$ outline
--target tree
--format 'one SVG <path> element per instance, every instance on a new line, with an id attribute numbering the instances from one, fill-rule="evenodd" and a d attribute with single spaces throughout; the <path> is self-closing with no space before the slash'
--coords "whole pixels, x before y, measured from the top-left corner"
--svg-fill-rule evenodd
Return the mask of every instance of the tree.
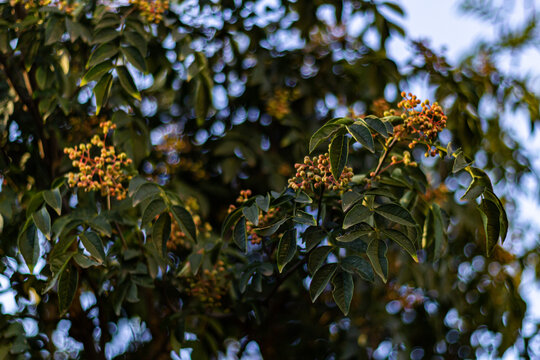
<path id="1" fill-rule="evenodd" d="M 285 2 L 275 7 L 240 1 L 171 2 L 133 0 L 121 5 L 104 1 L 35 1 L 0 3 L 2 187 L 0 197 L 2 269 L 17 310 L 1 315 L 2 355 L 10 357 L 165 358 L 185 347 L 194 359 L 212 358 L 223 352 L 243 354 L 256 344 L 264 358 L 368 358 L 379 347 L 414 356 L 459 358 L 501 353 L 521 339 L 526 345 L 530 338 L 519 334 L 526 306 L 517 289 L 522 271 L 534 249 L 517 257 L 500 246 L 510 227 L 499 189 L 530 172 L 522 145 L 506 139 L 499 123 L 501 110 L 486 117 L 480 110 L 480 102 L 491 100 L 498 109 L 527 105 L 533 125 L 538 119 L 539 99 L 524 79 L 504 74 L 493 61 L 500 52 L 525 48 L 533 34 L 534 21 L 523 31 L 509 32 L 496 43 L 487 43 L 458 66 L 451 66 L 424 42 L 415 41 L 408 70 L 400 69 L 385 51 L 390 36 L 406 37 L 405 31 L 385 14 L 404 15 L 399 3 L 331 0 Z M 386 99 L 384 94 L 403 87 L 410 80 L 425 75 L 437 87 L 435 104 L 405 92 Z M 357 16 L 369 20 L 359 36 L 348 35 L 345 24 Z M 367 46 L 367 33 L 378 34 L 376 47 Z M 334 22 L 322 21 L 321 11 L 331 12 Z"/>

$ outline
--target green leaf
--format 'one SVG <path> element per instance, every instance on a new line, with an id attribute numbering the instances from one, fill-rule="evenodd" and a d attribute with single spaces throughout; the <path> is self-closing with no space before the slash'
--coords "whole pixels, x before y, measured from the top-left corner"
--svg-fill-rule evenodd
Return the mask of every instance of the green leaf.
<path id="1" fill-rule="evenodd" d="M 87 84 L 92 81 L 94 81 L 101 77 L 106 73 L 113 68 L 113 61 L 109 60 L 98 64 L 89 69 L 86 73 L 81 80 L 80 85 L 81 87 Z"/>
<path id="2" fill-rule="evenodd" d="M 306 251 L 310 251 L 320 243 L 327 235 L 327 233 L 321 228 L 317 226 L 311 226 L 306 229 L 302 235 L 302 238 L 306 245 Z"/>
<path id="3" fill-rule="evenodd" d="M 97 44 L 106 43 L 110 42 L 115 39 L 120 35 L 119 31 L 113 28 L 107 27 L 109 28 L 104 28 L 97 31 L 97 32 L 93 37 L 93 39 L 91 43 L 92 45 Z"/>
<path id="4" fill-rule="evenodd" d="M 338 124 L 327 123 L 314 133 L 310 139 L 309 146 L 309 153 L 312 153 L 318 145 L 322 142 L 327 139 L 343 126 Z"/>
<path id="5" fill-rule="evenodd" d="M 141 224 L 142 228 L 143 227 L 149 222 L 153 220 L 156 216 L 162 213 L 167 207 L 167 206 L 163 199 L 159 198 L 152 200 L 145 208 L 143 212 Z"/>
<path id="6" fill-rule="evenodd" d="M 87 251 L 96 259 L 101 263 L 105 262 L 106 255 L 104 249 L 103 244 L 101 240 L 97 234 L 93 232 L 84 232 L 79 235 L 80 240 Z"/>
<path id="7" fill-rule="evenodd" d="M 189 239 L 195 242 L 197 241 L 196 228 L 192 217 L 190 213 L 183 207 L 178 205 L 171 206 L 171 211 L 173 215 L 181 229 L 186 235 Z"/>
<path id="8" fill-rule="evenodd" d="M 61 38 L 65 30 L 63 21 L 55 16 L 51 16 L 48 21 L 46 26 L 45 33 L 45 41 L 44 45 L 50 45 L 58 42 Z"/>
<path id="9" fill-rule="evenodd" d="M 467 161 L 467 160 L 463 154 L 461 151 L 452 155 L 455 157 L 454 165 L 453 163 L 452 173 L 456 173 L 464 169 L 472 164 L 472 162 Z"/>
<path id="10" fill-rule="evenodd" d="M 389 204 L 384 204 L 374 209 L 376 213 L 392 221 L 402 225 L 411 226 L 415 226 L 416 224 L 415 220 L 412 217 L 409 211 L 399 205 L 391 203 L 387 203 Z"/>
<path id="11" fill-rule="evenodd" d="M 135 176 L 130 180 L 128 189 L 128 193 L 130 197 L 134 197 L 133 196 L 141 186 L 148 183 L 149 182 L 145 179 L 139 176 Z M 136 206 L 136 203 L 135 205 L 132 206 Z"/>
<path id="12" fill-rule="evenodd" d="M 235 243 L 243 253 L 247 251 L 247 242 L 246 223 L 246 219 L 245 217 L 241 217 L 239 221 L 236 224 L 233 231 L 233 239 Z"/>
<path id="13" fill-rule="evenodd" d="M 128 62 L 130 63 L 141 72 L 146 73 L 147 69 L 146 62 L 143 56 L 138 49 L 132 46 L 127 46 L 129 47 L 122 47 L 121 50 Z"/>
<path id="14" fill-rule="evenodd" d="M 372 129 L 384 137 L 387 138 L 389 134 L 385 125 L 382 120 L 372 115 L 369 115 L 364 118 L 363 119 L 366 124 Z"/>
<path id="15" fill-rule="evenodd" d="M 341 242 L 351 242 L 356 240 L 363 236 L 367 235 L 373 232 L 374 230 L 370 225 L 364 222 L 361 222 L 353 227 L 353 228 L 346 233 L 337 237 L 336 240 L 337 240 Z"/>
<path id="16" fill-rule="evenodd" d="M 55 210 L 58 215 L 61 215 L 62 201 L 61 195 L 59 190 L 60 189 L 56 188 L 52 190 L 43 191 L 43 197 L 45 201 L 49 206 Z"/>
<path id="17" fill-rule="evenodd" d="M 305 192 L 300 190 L 296 195 L 295 202 L 305 204 L 311 204 L 313 201 Z"/>
<path id="18" fill-rule="evenodd" d="M 344 192 L 341 196 L 342 206 L 343 211 L 346 212 L 356 203 L 363 198 L 363 196 L 356 192 L 351 190 L 351 191 Z"/>
<path id="19" fill-rule="evenodd" d="M 278 271 L 281 273 L 283 269 L 293 258 L 296 252 L 297 245 L 296 244 L 296 229 L 294 228 L 286 231 L 281 238 L 278 246 L 277 255 L 277 259 Z"/>
<path id="20" fill-rule="evenodd" d="M 92 228 L 96 230 L 100 233 L 106 236 L 110 237 L 112 233 L 112 228 L 106 216 L 102 214 L 96 216 L 88 221 L 88 223 Z"/>
<path id="21" fill-rule="evenodd" d="M 259 222 L 259 211 L 257 206 L 254 202 L 252 205 L 245 207 L 242 208 L 242 212 L 248 221 L 250 221 L 253 225 L 257 226 Z"/>
<path id="22" fill-rule="evenodd" d="M 345 215 L 343 223 L 343 229 L 346 229 L 363 221 L 367 219 L 372 213 L 370 209 L 361 204 L 357 204 L 352 207 L 350 211 Z"/>
<path id="23" fill-rule="evenodd" d="M 254 229 L 257 234 L 261 236 L 269 236 L 275 233 L 283 223 L 285 223 L 290 218 L 286 217 L 270 225 L 263 227 Z"/>
<path id="24" fill-rule="evenodd" d="M 369 262 L 363 258 L 359 256 L 355 255 L 351 255 L 346 257 L 341 260 L 341 265 L 342 269 L 348 272 L 358 274 L 362 278 L 367 281 L 374 282 L 374 274 L 373 269 Z"/>
<path id="25" fill-rule="evenodd" d="M 314 216 L 306 212 L 301 210 L 297 210 L 294 219 L 293 217 L 293 221 L 300 224 L 309 225 L 317 225 L 316 218 L 315 220 Z"/>
<path id="26" fill-rule="evenodd" d="M 387 246 L 385 242 L 376 238 L 369 243 L 367 251 L 367 255 L 372 265 L 373 269 L 378 276 L 386 283 L 387 279 L 388 269 L 388 263 L 386 257 Z"/>
<path id="27" fill-rule="evenodd" d="M 39 239 L 37 233 L 37 229 L 32 221 L 27 221 L 22 231 L 18 237 L 18 247 L 30 271 L 33 272 L 34 267 L 37 263 L 40 254 L 40 250 Z"/>
<path id="28" fill-rule="evenodd" d="M 143 201 L 147 199 L 160 193 L 160 189 L 156 184 L 152 183 L 146 183 L 139 186 L 132 197 L 132 204 L 134 207 L 136 206 Z"/>
<path id="29" fill-rule="evenodd" d="M 478 207 L 481 215 L 484 227 L 486 252 L 487 256 L 490 256 L 490 253 L 497 243 L 500 233 L 500 213 L 498 208 L 496 204 L 492 201 L 484 197 Z"/>
<path id="30" fill-rule="evenodd" d="M 307 268 L 310 273 L 313 274 L 324 264 L 328 256 L 332 249 L 332 246 L 322 246 L 313 250 L 309 256 Z"/>
<path id="31" fill-rule="evenodd" d="M 255 201 L 258 207 L 265 212 L 268 212 L 270 204 L 270 196 L 264 196 L 258 195 L 255 199 Z"/>
<path id="32" fill-rule="evenodd" d="M 125 66 L 120 66 L 116 68 L 119 81 L 123 89 L 131 96 L 136 99 L 140 101 L 141 100 L 141 96 L 131 75 L 128 70 Z"/>
<path id="33" fill-rule="evenodd" d="M 469 186 L 464 194 L 460 199 L 463 200 L 467 200 L 471 201 L 475 199 L 483 193 L 486 188 L 484 183 L 481 179 L 477 178 L 473 178 Z"/>
<path id="34" fill-rule="evenodd" d="M 51 221 L 50 216 L 44 205 L 40 210 L 35 212 L 32 214 L 32 218 L 34 222 L 38 229 L 42 232 L 45 237 L 49 240 L 51 239 Z"/>
<path id="35" fill-rule="evenodd" d="M 77 253 L 73 255 L 73 259 L 77 264 L 78 265 L 84 269 L 86 269 L 93 266 L 98 266 L 102 264 L 80 253 Z"/>
<path id="36" fill-rule="evenodd" d="M 98 115 L 101 109 L 106 102 L 109 96 L 112 84 L 112 80 L 113 78 L 111 74 L 107 73 L 98 81 L 94 88 L 94 92 L 96 99 L 96 115 Z"/>
<path id="37" fill-rule="evenodd" d="M 332 293 L 334 300 L 344 315 L 348 314 L 353 295 L 354 287 L 354 283 L 351 273 L 340 271 L 333 277 L 332 282 L 333 288 Z"/>
<path id="38" fill-rule="evenodd" d="M 324 290 L 332 277 L 336 271 L 338 266 L 335 262 L 330 264 L 327 264 L 318 269 L 315 273 L 313 277 L 311 282 L 309 291 L 312 302 L 314 302 Z"/>
<path id="39" fill-rule="evenodd" d="M 67 266 L 61 274 L 58 283 L 58 293 L 59 303 L 58 303 L 60 315 L 63 316 L 67 311 L 71 305 L 78 287 L 78 280 L 79 276 L 76 268 Z"/>
<path id="40" fill-rule="evenodd" d="M 335 180 L 339 182 L 340 177 L 343 170 L 346 164 L 348 156 L 349 144 L 348 138 L 344 135 L 336 135 L 331 142 L 329 149 L 331 172 Z"/>
<path id="41" fill-rule="evenodd" d="M 231 229 L 236 223 L 239 220 L 243 213 L 242 212 L 242 208 L 238 208 L 228 214 L 224 221 L 222 226 L 221 237 L 224 237 L 225 233 Z"/>
<path id="42" fill-rule="evenodd" d="M 406 235 L 401 232 L 397 230 L 391 229 L 383 229 L 382 232 L 384 234 L 389 238 L 400 246 L 412 257 L 415 262 L 418 262 L 418 258 L 416 252 L 416 248 L 413 242 Z"/>
<path id="43" fill-rule="evenodd" d="M 500 223 L 500 231 L 501 243 L 504 243 L 505 237 L 506 239 L 509 224 L 508 223 L 508 219 L 503 205 L 501 201 L 494 193 L 487 189 L 484 193 L 484 196 L 489 200 L 490 200 L 497 205 L 500 215 L 499 221 Z"/>
<path id="44" fill-rule="evenodd" d="M 169 213 L 163 212 L 158 218 L 154 224 L 152 228 L 152 239 L 155 246 L 159 254 L 164 258 L 166 258 L 167 248 L 167 242 L 169 239 L 171 232 L 171 219 Z"/>
<path id="45" fill-rule="evenodd" d="M 91 54 L 87 64 L 86 68 L 92 67 L 105 61 L 110 59 L 118 53 L 118 47 L 114 45 L 109 43 L 105 43 L 97 47 Z"/>
<path id="46" fill-rule="evenodd" d="M 124 31 L 124 37 L 128 43 L 138 49 L 140 53 L 144 56 L 147 54 L 147 43 L 143 36 L 142 37 L 139 33 L 132 31 Z"/>
<path id="47" fill-rule="evenodd" d="M 373 140 L 372 135 L 368 127 L 361 121 L 358 121 L 353 124 L 347 127 L 348 132 L 352 135 L 355 140 L 361 144 L 371 152 L 374 153 L 374 144 Z"/>

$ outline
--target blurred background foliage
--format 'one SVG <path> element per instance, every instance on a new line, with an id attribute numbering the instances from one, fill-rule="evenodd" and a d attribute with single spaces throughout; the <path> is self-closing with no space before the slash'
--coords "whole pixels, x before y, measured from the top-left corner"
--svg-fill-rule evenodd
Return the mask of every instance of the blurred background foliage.
<path id="1" fill-rule="evenodd" d="M 497 58 L 506 53 L 516 54 L 538 46 L 538 23 L 534 12 L 522 27 L 507 27 L 498 4 L 490 1 L 461 1 L 463 11 L 501 27 L 496 41 L 483 41 L 458 63 L 450 63 L 426 41 L 410 38 L 400 23 L 406 13 L 399 2 L 347 0 L 243 1 L 239 0 L 162 1 L 8 1 L 0 2 L 0 164 L 3 183 L 0 198 L 2 287 L 13 310 L 2 313 L 0 354 L 9 358 L 168 358 L 181 348 L 194 359 L 221 357 L 330 359 L 385 358 L 403 354 L 413 359 L 497 357 L 509 350 L 526 358 L 539 357 L 540 341 L 534 321 L 524 332 L 523 323 L 527 305 L 518 291 L 525 269 L 540 271 L 536 244 L 506 251 L 523 236 L 514 228 L 510 246 L 498 247 L 488 259 L 478 240 L 480 218 L 474 205 L 459 201 L 469 176 L 453 176 L 448 162 L 424 158 L 421 150 L 412 156 L 426 168 L 432 188 L 428 195 L 449 214 L 449 237 L 442 259 L 412 265 L 403 254 L 389 250 L 389 282 L 357 283 L 350 313 L 345 318 L 326 292 L 313 305 L 305 288 L 307 271 L 301 268 L 276 289 L 277 271 L 271 269 L 265 282 L 254 277 L 247 292 L 241 295 L 236 286 L 245 264 L 261 260 L 221 248 L 219 229 L 242 188 L 258 194 L 282 190 L 295 171 L 292 165 L 306 156 L 310 135 L 330 118 L 348 115 L 379 115 L 399 102 L 399 92 L 418 79 L 425 79 L 448 115 L 448 127 L 441 135 L 442 144 L 453 143 L 486 169 L 509 211 L 510 223 L 515 215 L 512 194 L 524 175 L 533 175 L 527 144 L 516 142 L 502 125 L 504 118 L 524 109 L 534 130 L 539 119 L 540 99 L 527 74 L 503 72 Z M 143 249 L 123 249 L 115 242 L 107 251 L 119 251 L 106 270 L 90 266 L 79 279 L 80 287 L 66 317 L 58 312 L 57 296 L 41 293 L 53 268 L 42 261 L 29 273 L 17 249 L 17 236 L 30 212 L 40 207 L 31 203 L 41 191 L 57 187 L 71 167 L 62 149 L 89 141 L 102 119 L 115 122 L 114 145 L 132 159 L 134 171 L 182 197 L 203 240 L 195 245 L 186 240 L 185 230 L 173 228 L 167 247 L 176 266 L 186 260 L 200 271 L 190 276 L 172 277 L 153 272 Z M 113 203 L 119 210 L 106 214 L 123 229 L 100 229 L 131 244 L 137 241 L 136 216 L 121 202 Z M 100 208 L 94 197 L 81 191 L 75 193 L 63 186 L 63 209 L 93 228 L 87 214 L 77 208 Z M 367 174 L 377 164 L 363 151 L 349 155 L 349 163 L 357 174 Z M 400 37 L 411 46 L 398 60 L 388 55 L 388 39 Z M 349 30 L 352 23 L 361 24 L 362 30 L 353 36 Z M 127 279 L 124 286 L 110 286 L 120 275 Z M 44 252 L 52 246 L 40 237 Z"/>

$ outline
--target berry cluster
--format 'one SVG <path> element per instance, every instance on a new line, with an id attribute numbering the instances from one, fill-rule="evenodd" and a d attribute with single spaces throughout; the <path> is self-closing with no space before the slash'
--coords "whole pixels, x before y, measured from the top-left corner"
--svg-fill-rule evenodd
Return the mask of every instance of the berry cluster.
<path id="1" fill-rule="evenodd" d="M 270 225 L 275 217 L 279 212 L 280 208 L 271 208 L 265 213 L 259 210 L 258 221 L 258 227 L 264 227 Z M 246 231 L 250 240 L 251 244 L 255 245 L 262 243 L 262 237 L 254 231 L 255 226 L 250 221 L 246 221 Z M 241 190 L 239 196 L 235 201 L 240 205 L 246 202 L 251 195 L 252 194 L 251 190 Z M 228 211 L 229 214 L 236 209 L 236 205 L 230 205 Z"/>
<path id="2" fill-rule="evenodd" d="M 61 11 L 71 14 L 75 8 L 77 3 L 73 1 L 63 0 L 11 0 L 10 3 L 11 6 L 14 6 L 18 4 L 24 4 L 25 10 L 35 9 L 46 6 L 56 7 Z"/>
<path id="3" fill-rule="evenodd" d="M 169 6 L 169 0 L 129 0 L 129 3 L 135 5 L 148 22 L 155 23 L 159 23 L 163 18 L 163 13 L 168 10 Z"/>
<path id="4" fill-rule="evenodd" d="M 328 153 L 317 156 L 310 159 L 307 155 L 304 159 L 303 164 L 299 163 L 295 163 L 296 175 L 288 180 L 289 187 L 295 190 L 301 189 L 305 191 L 314 191 L 314 189 L 323 188 L 323 186 L 326 190 L 339 191 L 344 189 L 350 181 L 353 175 L 352 168 L 346 166 L 338 180 L 335 180 L 331 172 L 329 157 Z"/>
<path id="5" fill-rule="evenodd" d="M 127 190 L 122 183 L 132 177 L 126 174 L 125 168 L 133 162 L 124 152 L 117 155 L 114 147 L 105 145 L 108 133 L 116 127 L 110 120 L 100 123 L 103 135 L 103 140 L 97 134 L 92 138 L 90 143 L 85 144 L 81 144 L 72 148 L 65 148 L 63 153 L 68 154 L 73 166 L 80 170 L 76 173 L 69 172 L 68 177 L 68 183 L 70 187 L 75 187 L 84 188 L 85 191 L 95 191 L 100 190 L 103 196 L 114 197 L 118 200 L 123 200 L 126 196 Z"/>
<path id="6" fill-rule="evenodd" d="M 221 300 L 228 290 L 229 286 L 229 272 L 226 271 L 225 264 L 222 260 L 218 260 L 211 270 L 209 269 L 205 269 L 197 275 L 186 279 L 187 285 L 187 291 L 188 295 L 194 298 L 203 304 L 206 308 L 215 308 L 221 306 Z"/>
<path id="7" fill-rule="evenodd" d="M 404 120 L 403 124 L 395 126 L 394 131 L 395 137 L 399 140 L 405 136 L 411 135 L 415 137 L 410 143 L 409 148 L 413 148 L 421 141 L 433 142 L 437 136 L 446 126 L 447 117 L 438 103 L 430 104 L 428 100 L 421 102 L 414 94 L 402 92 L 403 100 L 398 103 L 398 107 L 403 109 L 401 116 Z M 438 151 L 434 148 L 428 148 L 428 152 L 426 152 L 426 156 L 435 156 Z M 420 105 L 421 109 L 416 108 Z"/>
<path id="8" fill-rule="evenodd" d="M 287 115 L 291 113 L 290 103 L 298 98 L 300 94 L 298 89 L 291 90 L 287 89 L 277 89 L 274 93 L 272 97 L 268 100 L 266 108 L 266 112 L 273 117 L 279 120 L 283 119 Z"/>
<path id="9" fill-rule="evenodd" d="M 199 211 L 199 205 L 194 197 L 189 197 L 184 203 L 185 207 L 192 216 L 194 223 L 196 227 L 197 237 L 206 239 L 211 236 L 212 226 L 207 222 L 203 222 L 199 214 L 196 213 Z M 192 244 L 187 238 L 184 232 L 182 232 L 176 221 L 173 221 L 171 225 L 171 233 L 168 241 L 166 245 L 168 250 L 174 251 L 183 249 L 188 250 L 192 248 Z"/>

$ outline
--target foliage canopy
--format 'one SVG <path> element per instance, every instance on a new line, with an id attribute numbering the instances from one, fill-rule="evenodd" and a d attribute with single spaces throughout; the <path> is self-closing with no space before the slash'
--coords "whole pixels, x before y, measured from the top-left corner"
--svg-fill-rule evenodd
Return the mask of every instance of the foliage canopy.
<path id="1" fill-rule="evenodd" d="M 522 146 L 509 138 L 499 124 L 505 109 L 527 108 L 532 125 L 538 120 L 539 100 L 523 78 L 501 72 L 495 60 L 503 51 L 525 49 L 532 35 L 529 28 L 485 45 L 457 66 L 451 66 L 425 42 L 413 41 L 408 65 L 402 68 L 386 53 L 389 38 L 407 36 L 395 19 L 405 15 L 399 3 L 378 1 L 296 0 L 265 8 L 260 2 L 236 1 L 18 1 L 0 3 L 0 112 L 1 172 L 0 215 L 1 267 L 17 309 L 0 317 L 1 355 L 10 358 L 165 358 L 185 347 L 194 359 L 216 358 L 218 353 L 243 354 L 255 346 L 265 358 L 367 358 L 384 343 L 390 342 L 398 352 L 457 359 L 504 352 L 519 340 L 528 341 L 520 332 L 526 306 L 518 291 L 522 269 L 533 260 L 534 249 L 517 257 L 500 247 L 510 229 L 505 205 L 513 199 L 500 198 L 500 189 L 530 172 Z M 421 76 L 435 86 L 435 104 L 397 91 Z M 364 21 L 364 29 L 353 37 L 346 25 L 355 19 Z M 481 109 L 485 102 L 500 110 L 485 114 Z M 470 12 L 479 10 L 465 1 Z M 330 11 L 332 22 L 321 15 Z"/>

